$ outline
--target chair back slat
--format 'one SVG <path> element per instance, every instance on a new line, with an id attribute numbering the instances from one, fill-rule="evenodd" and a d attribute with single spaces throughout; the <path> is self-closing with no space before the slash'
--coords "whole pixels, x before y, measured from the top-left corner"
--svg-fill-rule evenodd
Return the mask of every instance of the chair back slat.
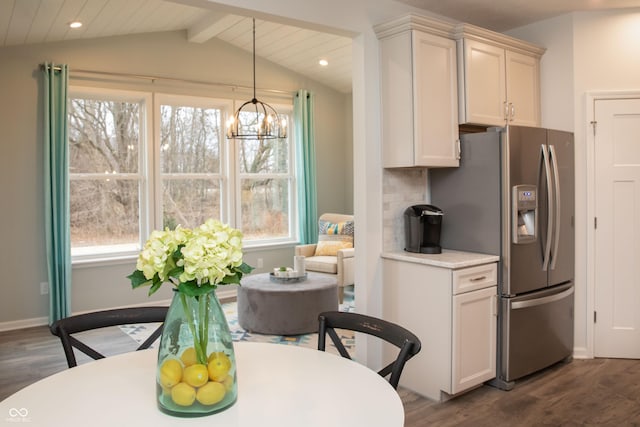
<path id="1" fill-rule="evenodd" d="M 58 320 L 50 326 L 50 332 L 60 338 L 69 368 L 76 367 L 77 363 L 73 349 L 75 348 L 96 360 L 106 357 L 72 335 L 78 333 L 106 327 L 144 323 L 163 323 L 169 307 L 163 306 L 161 307 L 141 307 L 106 310 L 72 316 Z M 162 324 L 136 349 L 139 350 L 148 348 L 161 334 L 163 325 Z"/>
<path id="2" fill-rule="evenodd" d="M 418 337 L 408 330 L 396 324 L 375 317 L 354 313 L 332 311 L 319 314 L 319 329 L 318 350 L 325 351 L 326 344 L 325 335 L 329 335 L 342 357 L 351 358 L 334 329 L 343 329 L 372 335 L 398 347 L 399 352 L 395 360 L 377 372 L 384 377 L 389 376 L 389 383 L 396 389 L 405 363 L 421 350 L 421 343 Z"/>

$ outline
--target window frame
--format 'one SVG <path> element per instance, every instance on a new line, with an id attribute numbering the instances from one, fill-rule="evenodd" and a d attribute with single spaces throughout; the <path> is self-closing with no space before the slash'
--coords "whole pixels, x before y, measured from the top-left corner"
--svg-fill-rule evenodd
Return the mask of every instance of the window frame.
<path id="1" fill-rule="evenodd" d="M 245 100 L 231 99 L 218 96 L 203 96 L 183 95 L 165 92 L 129 90 L 70 85 L 68 94 L 70 103 L 72 98 L 112 101 L 140 102 L 140 107 L 138 174 L 117 174 L 119 175 L 136 175 L 139 183 L 139 236 L 138 249 L 111 250 L 115 245 L 103 245 L 92 247 L 94 251 L 85 251 L 81 254 L 72 252 L 72 265 L 106 264 L 134 258 L 138 256 L 140 249 L 152 231 L 163 227 L 163 175 L 160 163 L 161 128 L 160 123 L 161 119 L 160 110 L 162 105 L 185 106 L 205 108 L 219 108 L 221 112 L 220 166 L 221 204 L 220 220 L 241 229 L 242 221 L 241 175 L 239 165 L 239 140 L 227 139 L 224 127 L 227 120 Z M 289 191 L 288 224 L 288 236 L 276 238 L 244 240 L 243 247 L 249 250 L 266 247 L 290 246 L 298 243 L 298 229 L 296 148 L 293 120 L 293 102 L 286 104 L 282 103 L 272 104 L 279 114 L 286 115 L 288 120 L 288 152 L 290 168 L 287 174 L 278 173 L 270 174 L 276 178 L 287 178 Z"/>
<path id="2" fill-rule="evenodd" d="M 85 250 L 71 249 L 72 264 L 134 257 L 140 252 L 141 246 L 151 231 L 149 204 L 151 193 L 148 164 L 153 154 L 148 142 L 149 137 L 152 133 L 152 123 L 148 108 L 152 103 L 152 94 L 148 92 L 114 89 L 70 85 L 68 89 L 68 97 L 70 103 L 72 98 L 89 99 L 100 101 L 135 102 L 140 104 L 138 174 L 127 173 L 115 175 L 124 179 L 130 179 L 137 176 L 139 192 L 139 240 L 135 248 L 119 250 L 109 250 L 108 247 L 114 247 L 119 245 L 103 245 L 91 247 L 96 249 L 92 251 Z M 73 179 L 71 171 L 69 171 L 69 183 Z M 111 180 L 115 176 L 110 176 Z"/>
<path id="3" fill-rule="evenodd" d="M 154 159 L 153 164 L 154 170 L 153 174 L 154 186 L 154 229 L 161 229 L 164 223 L 163 212 L 163 174 L 160 163 L 161 125 L 160 127 L 161 115 L 160 111 L 162 105 L 185 106 L 200 108 L 215 108 L 221 110 L 220 159 L 220 166 L 221 204 L 220 221 L 229 222 L 229 206 L 230 201 L 229 192 L 229 166 L 226 160 L 229 156 L 224 128 L 228 115 L 233 106 L 233 101 L 224 99 L 160 93 L 155 93 L 153 108 L 155 120 L 153 125 L 154 133 L 153 148 Z M 212 177 L 206 173 L 193 178 Z M 181 174 L 172 174 L 176 176 Z"/>
<path id="4" fill-rule="evenodd" d="M 296 151 L 293 124 L 293 105 L 277 104 L 271 104 L 278 113 L 278 115 L 287 115 L 287 135 L 290 171 L 286 174 L 281 173 L 259 174 L 260 177 L 288 178 L 289 199 L 288 214 L 290 219 L 289 222 L 288 236 L 275 238 L 263 239 L 243 240 L 245 248 L 255 248 L 269 246 L 296 244 L 298 243 L 298 220 L 297 187 L 298 181 L 296 173 L 297 169 L 296 162 Z M 239 152 L 240 148 L 237 140 L 229 140 L 233 145 L 232 151 L 234 156 L 230 156 L 230 167 L 234 169 L 230 176 L 233 181 L 232 186 L 236 202 L 233 206 L 233 215 L 235 226 L 241 226 L 242 222 L 242 198 L 241 194 L 242 188 L 241 183 L 243 175 L 250 175 L 239 172 Z M 236 105 L 234 105 L 234 112 L 238 105 L 242 105 L 242 101 L 236 100 Z"/>

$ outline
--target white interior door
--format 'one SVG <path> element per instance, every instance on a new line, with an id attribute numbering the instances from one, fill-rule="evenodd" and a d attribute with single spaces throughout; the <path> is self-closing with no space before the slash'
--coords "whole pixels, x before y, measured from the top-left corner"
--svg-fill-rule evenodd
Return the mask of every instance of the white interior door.
<path id="1" fill-rule="evenodd" d="M 596 357 L 640 358 L 640 273 L 640 186 L 640 99 L 604 99 L 595 101 L 595 118 L 597 125 L 595 140 L 595 214 L 598 222 L 595 234 L 595 306 L 597 317 L 595 325 L 594 352 Z"/>

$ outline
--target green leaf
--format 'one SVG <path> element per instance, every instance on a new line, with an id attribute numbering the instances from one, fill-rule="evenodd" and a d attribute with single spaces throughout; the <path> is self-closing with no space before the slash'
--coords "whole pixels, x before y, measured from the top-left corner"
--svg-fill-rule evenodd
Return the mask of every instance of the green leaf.
<path id="1" fill-rule="evenodd" d="M 154 293 L 160 288 L 163 283 L 156 274 L 154 277 L 153 283 L 149 291 L 148 296 L 150 296 Z"/>
<path id="2" fill-rule="evenodd" d="M 237 284 L 239 283 L 243 273 L 237 272 L 233 275 L 228 275 L 223 278 L 221 282 L 221 284 Z"/>
<path id="3" fill-rule="evenodd" d="M 248 274 L 252 272 L 254 269 L 255 268 L 243 262 L 237 269 L 238 270 L 244 274 Z"/>
<path id="4" fill-rule="evenodd" d="M 215 290 L 217 286 L 208 284 L 203 284 L 202 286 L 198 286 L 196 281 L 190 281 L 188 282 L 183 282 L 178 285 L 178 291 L 182 293 L 187 296 L 194 297 L 206 294 Z"/>
<path id="5" fill-rule="evenodd" d="M 144 276 L 143 272 L 139 270 L 135 270 L 133 273 L 126 277 L 131 281 L 132 288 L 135 289 L 141 286 L 144 286 L 152 284 L 152 280 L 148 279 Z"/>
<path id="6" fill-rule="evenodd" d="M 172 277 L 178 279 L 179 279 L 179 277 L 184 271 L 184 267 L 177 267 L 176 265 L 176 267 L 169 271 L 167 275 L 168 277 Z"/>
<path id="7" fill-rule="evenodd" d="M 185 245 L 183 244 L 178 246 L 171 256 L 172 260 L 173 258 L 174 263 L 178 263 L 176 262 L 183 257 L 182 256 L 181 250 Z"/>

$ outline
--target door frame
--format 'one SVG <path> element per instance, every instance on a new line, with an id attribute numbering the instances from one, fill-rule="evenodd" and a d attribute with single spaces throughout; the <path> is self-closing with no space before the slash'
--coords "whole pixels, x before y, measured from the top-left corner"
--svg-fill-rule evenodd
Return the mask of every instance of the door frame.
<path id="1" fill-rule="evenodd" d="M 595 229 L 594 225 L 595 211 L 595 190 L 596 186 L 595 167 L 595 137 L 593 129 L 593 124 L 595 120 L 595 102 L 599 100 L 618 100 L 640 98 L 640 91 L 626 90 L 628 91 L 595 91 L 586 93 L 586 114 L 587 120 L 585 124 L 586 146 L 586 163 L 587 181 L 586 185 L 587 193 L 586 197 L 587 211 L 586 223 L 587 227 L 586 238 L 587 243 L 586 282 L 586 337 L 587 345 L 585 357 L 595 358 L 595 327 L 593 319 L 593 314 L 595 310 Z"/>

